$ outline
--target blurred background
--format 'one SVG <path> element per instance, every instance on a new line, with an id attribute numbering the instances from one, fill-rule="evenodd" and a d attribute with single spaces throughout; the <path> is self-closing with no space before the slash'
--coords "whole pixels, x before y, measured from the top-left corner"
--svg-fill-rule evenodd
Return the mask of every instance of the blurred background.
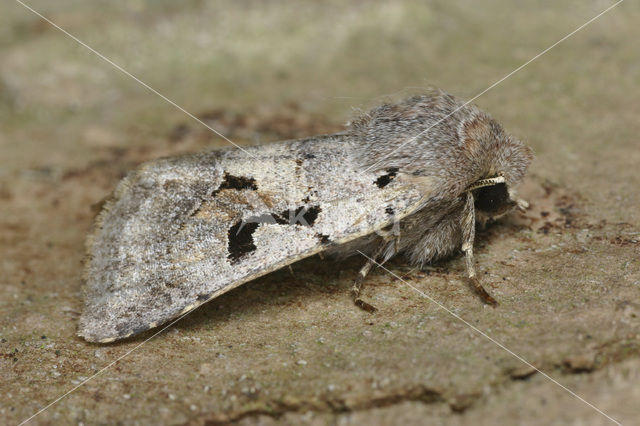
<path id="1" fill-rule="evenodd" d="M 86 386 L 40 416 L 40 421 L 109 422 L 117 420 L 203 423 L 209 421 L 363 422 L 385 424 L 401 419 L 473 423 L 553 421 L 604 424 L 609 420 L 540 377 L 526 383 L 532 373 L 490 343 L 471 342 L 471 331 L 409 292 L 380 273 L 383 312 L 372 320 L 351 309 L 346 290 L 357 265 L 346 266 L 347 275 L 335 276 L 318 262 L 293 279 L 284 273 L 225 295 L 219 305 L 199 310 L 172 334 L 158 338 L 130 358 L 123 371 Z M 27 4 L 238 144 L 255 144 L 337 131 L 360 110 L 438 87 L 468 100 L 613 4 L 605 0 L 511 2 L 498 0 L 414 1 L 129 1 L 29 0 Z M 487 280 L 504 283 L 490 288 L 509 307 L 488 314 L 455 276 L 463 269 L 458 260 L 444 266 L 455 274 L 414 279 L 504 341 L 622 419 L 637 419 L 638 379 L 640 375 L 638 321 L 640 198 L 639 151 L 640 5 L 626 1 L 474 101 L 515 136 L 527 142 L 538 154 L 521 193 L 532 202 L 532 213 L 485 234 L 479 241 L 478 266 L 491 271 Z M 17 423 L 137 343 L 98 348 L 75 338 L 75 321 L 81 308 L 83 241 L 95 214 L 90 208 L 110 193 L 121 177 L 141 162 L 162 156 L 228 146 L 225 141 L 13 0 L 5 0 L 0 12 L 0 335 L 2 391 L 0 414 Z M 592 371 L 592 382 L 580 375 Z M 319 338 L 330 341 L 318 349 Z"/>

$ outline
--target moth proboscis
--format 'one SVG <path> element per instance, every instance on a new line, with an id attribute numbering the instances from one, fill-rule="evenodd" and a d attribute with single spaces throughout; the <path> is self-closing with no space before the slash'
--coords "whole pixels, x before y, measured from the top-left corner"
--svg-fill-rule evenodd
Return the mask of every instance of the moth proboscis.
<path id="1" fill-rule="evenodd" d="M 80 318 L 79 334 L 88 341 L 107 342 L 125 338 L 163 324 L 244 283 L 317 253 L 345 257 L 361 251 L 380 264 L 399 254 L 419 268 L 461 249 L 465 256 L 468 277 L 487 303 L 495 303 L 476 278 L 473 251 L 476 222 L 483 223 L 527 204 L 517 198 L 515 189 L 533 158 L 530 148 L 506 133 L 496 121 L 476 107 L 442 91 L 435 91 L 396 103 L 378 106 L 347 125 L 344 132 L 239 149 L 226 149 L 159 159 L 144 164 L 124 178 L 105 204 L 88 239 L 88 255 L 84 312 Z M 356 304 L 369 311 L 376 309 L 360 298 L 361 285 L 373 263 L 367 260 L 352 290 Z"/>

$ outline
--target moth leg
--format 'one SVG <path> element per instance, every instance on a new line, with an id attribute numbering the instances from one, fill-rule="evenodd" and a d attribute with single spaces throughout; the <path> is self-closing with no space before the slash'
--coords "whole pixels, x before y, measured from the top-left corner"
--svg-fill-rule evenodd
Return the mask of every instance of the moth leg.
<path id="1" fill-rule="evenodd" d="M 517 199 L 516 202 L 516 208 L 520 211 L 524 213 L 526 212 L 526 211 L 530 206 L 530 204 L 525 200 L 521 199 Z"/>
<path id="2" fill-rule="evenodd" d="M 526 200 L 522 199 L 517 196 L 517 192 L 513 189 L 509 188 L 509 198 L 514 201 L 514 207 L 518 210 L 523 213 L 526 213 L 526 211 L 530 206 L 530 205 Z"/>
<path id="3" fill-rule="evenodd" d="M 469 281 L 484 302 L 492 306 L 497 306 L 497 302 L 484 288 L 478 279 L 475 272 L 473 252 L 473 248 L 475 233 L 475 214 L 474 199 L 471 192 L 467 192 L 466 202 L 464 210 L 464 215 L 462 221 L 462 231 L 463 237 L 462 250 L 465 255 L 467 274 Z"/>
<path id="4" fill-rule="evenodd" d="M 360 270 L 352 288 L 352 297 L 355 305 L 364 310 L 370 313 L 377 311 L 377 308 L 359 298 L 363 286 L 364 280 L 375 263 L 375 260 L 379 258 L 388 244 L 384 241 L 369 258 Z"/>

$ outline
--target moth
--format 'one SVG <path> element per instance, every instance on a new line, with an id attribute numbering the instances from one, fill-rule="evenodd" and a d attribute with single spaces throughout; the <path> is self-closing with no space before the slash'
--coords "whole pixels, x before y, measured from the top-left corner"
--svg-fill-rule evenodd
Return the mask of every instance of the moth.
<path id="1" fill-rule="evenodd" d="M 491 116 L 443 91 L 434 91 L 393 104 L 381 105 L 355 119 L 340 133 L 237 149 L 217 150 L 156 160 L 141 165 L 121 181 L 99 215 L 87 241 L 88 255 L 86 266 L 85 307 L 79 323 L 79 335 L 91 342 L 107 342 L 125 338 L 163 324 L 246 282 L 318 253 L 336 256 L 352 256 L 360 251 L 369 256 L 351 291 L 357 305 L 370 311 L 375 309 L 360 297 L 363 280 L 373 265 L 402 254 L 411 264 L 420 267 L 461 250 L 466 258 L 467 276 L 487 303 L 496 303 L 475 277 L 473 250 L 476 223 L 482 223 L 528 204 L 518 199 L 514 188 L 522 180 L 533 156 L 529 147 L 507 134 Z"/>

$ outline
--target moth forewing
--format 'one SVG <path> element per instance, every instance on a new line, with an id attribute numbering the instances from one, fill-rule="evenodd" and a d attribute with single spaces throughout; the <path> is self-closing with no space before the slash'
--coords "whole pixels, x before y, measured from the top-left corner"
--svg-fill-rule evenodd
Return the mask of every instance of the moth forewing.
<path id="1" fill-rule="evenodd" d="M 423 198 L 420 192 L 393 177 L 381 188 L 377 181 L 388 173 L 360 173 L 351 163 L 350 145 L 341 142 L 342 135 L 286 142 L 239 151 L 230 151 L 189 155 L 172 159 L 145 164 L 122 184 L 101 215 L 91 239 L 87 278 L 87 301 L 80 323 L 80 335 L 90 341 L 106 342 L 127 337 L 168 321 L 239 285 L 306 257 L 372 233 L 417 210 Z"/>

